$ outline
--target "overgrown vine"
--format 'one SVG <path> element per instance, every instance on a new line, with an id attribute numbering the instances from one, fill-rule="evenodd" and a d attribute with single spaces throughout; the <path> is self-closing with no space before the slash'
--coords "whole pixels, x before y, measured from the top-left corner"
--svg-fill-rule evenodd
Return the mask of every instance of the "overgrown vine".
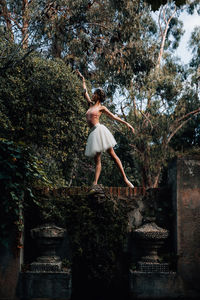
<path id="1" fill-rule="evenodd" d="M 37 182 L 42 181 L 43 183 L 47 182 L 45 174 L 42 169 L 42 167 L 35 156 L 31 154 L 30 150 L 26 147 L 21 144 L 16 144 L 12 141 L 4 139 L 0 139 L 0 187 L 1 191 L 0 212 L 0 243 L 7 247 L 8 247 L 9 240 L 10 230 L 16 230 L 17 233 L 22 232 L 24 225 L 23 217 L 23 213 L 24 207 L 29 204 L 23 200 L 26 199 L 32 201 L 36 201 L 33 195 L 32 190 L 33 182 Z"/>

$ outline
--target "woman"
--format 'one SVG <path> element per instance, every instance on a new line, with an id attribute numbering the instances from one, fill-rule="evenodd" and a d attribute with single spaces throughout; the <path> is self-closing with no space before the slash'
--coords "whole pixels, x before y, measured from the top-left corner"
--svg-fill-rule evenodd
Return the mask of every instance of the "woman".
<path id="1" fill-rule="evenodd" d="M 98 122 L 102 113 L 106 114 L 107 116 L 124 124 L 134 133 L 134 128 L 128 123 L 111 113 L 106 107 L 101 104 L 105 99 L 105 92 L 101 89 L 96 89 L 93 95 L 91 100 L 86 87 L 85 79 L 81 73 L 77 71 L 78 75 L 79 75 L 83 82 L 84 95 L 90 107 L 89 108 L 86 114 L 87 122 L 91 130 L 87 142 L 85 153 L 85 155 L 90 157 L 94 157 L 95 165 L 95 178 L 93 184 L 97 185 L 101 170 L 101 154 L 103 151 L 107 151 L 118 167 L 120 171 L 127 186 L 133 188 L 133 184 L 128 180 L 126 176 L 121 162 L 119 158 L 116 154 L 113 148 L 116 144 L 116 142 L 113 136 L 109 130 L 103 125 Z"/>

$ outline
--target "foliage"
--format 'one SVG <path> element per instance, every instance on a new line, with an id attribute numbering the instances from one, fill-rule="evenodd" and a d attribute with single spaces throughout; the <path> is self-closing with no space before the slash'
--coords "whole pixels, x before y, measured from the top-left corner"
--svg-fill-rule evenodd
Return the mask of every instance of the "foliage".
<path id="1" fill-rule="evenodd" d="M 199 111 L 199 98 L 195 96 L 195 88 L 186 83 L 184 79 L 186 72 L 181 66 L 169 59 L 157 74 L 155 70 L 147 77 L 143 86 L 138 86 L 137 81 L 133 82 L 134 89 L 131 90 L 129 95 L 122 105 L 128 107 L 129 111 L 125 119 L 135 127 L 136 132 L 135 136 L 131 135 L 126 139 L 127 133 L 122 131 L 124 136 L 123 143 L 129 149 L 130 159 L 136 161 L 135 166 L 139 167 L 137 172 L 142 175 L 139 183 L 147 187 L 157 187 L 161 179 L 161 171 L 169 159 L 173 157 L 176 153 L 173 148 L 173 139 L 178 132 L 186 128 L 188 122 L 193 122 L 192 137 L 198 139 L 198 127 L 197 122 Z"/>
<path id="2" fill-rule="evenodd" d="M 0 99 L 0 106 L 2 125 L 0 133 L 3 138 L 9 135 L 11 139 L 17 142 L 22 142 L 31 147 L 39 159 L 43 161 L 45 170 L 48 175 L 50 180 L 56 185 L 70 184 L 74 161 L 83 152 L 84 142 L 86 137 L 85 108 L 82 95 L 82 89 L 76 75 L 72 73 L 62 60 L 47 60 L 34 53 L 23 59 L 24 52 L 23 51 L 17 55 L 21 59 L 19 64 L 6 69 L 1 76 Z"/>
<path id="3" fill-rule="evenodd" d="M 116 137 L 118 144 L 115 150 L 122 161 L 125 168 L 126 173 L 135 185 L 141 185 L 147 187 L 157 187 L 162 180 L 162 170 L 166 167 L 168 160 L 177 154 L 177 150 L 181 150 L 177 146 L 182 144 L 176 137 L 182 135 L 182 141 L 187 139 L 187 147 L 191 147 L 191 142 L 197 146 L 199 140 L 198 131 L 199 96 L 196 90 L 198 90 L 197 74 L 193 71 L 187 69 L 172 57 L 173 50 L 177 47 L 183 33 L 181 24 L 178 20 L 174 6 L 168 3 L 164 8 L 160 9 L 159 22 L 163 21 L 162 27 L 148 35 L 147 39 L 150 43 L 155 40 L 159 41 L 159 34 L 162 38 L 160 44 L 160 51 L 158 51 L 159 45 L 152 50 L 151 54 L 157 57 L 156 67 L 152 69 L 149 73 L 143 73 L 143 76 L 132 75 L 131 82 L 122 83 L 119 88 L 120 94 L 122 100 L 116 100 L 120 118 L 123 118 L 135 127 L 136 133 L 135 137 L 127 131 L 125 126 L 116 126 L 115 121 L 112 126 L 106 119 L 105 123 L 109 124 Z M 103 159 L 103 166 L 102 175 L 100 179 L 103 184 L 110 185 L 121 185 L 122 180 L 112 163 L 107 159 Z M 198 34 L 196 30 L 191 45 L 195 45 L 194 52 L 198 50 L 198 44 L 197 40 Z M 198 66 L 197 60 L 199 56 L 197 54 L 193 66 Z M 183 135 L 184 130 L 192 137 Z M 193 73 L 192 82 L 188 76 Z M 150 19 L 146 19 L 149 24 L 150 27 Z M 124 85 L 124 89 L 120 89 Z"/>
<path id="4" fill-rule="evenodd" d="M 199 107 L 199 78 L 200 72 L 199 63 L 200 65 L 199 56 L 200 32 L 199 27 L 196 27 L 192 33 L 190 39 L 189 43 L 193 56 L 191 60 L 188 68 L 182 71 L 182 79 L 184 83 L 181 93 L 182 94 L 181 101 L 177 109 L 184 111 L 188 113 L 194 110 Z M 199 122 L 200 116 L 197 114 L 186 123 L 184 127 L 179 130 L 173 138 L 170 143 L 171 147 L 175 150 L 177 154 L 186 154 L 199 153 L 200 139 L 200 129 Z"/>
<path id="5" fill-rule="evenodd" d="M 108 196 L 101 198 L 96 197 L 91 193 L 82 194 L 71 196 L 66 195 L 64 189 L 54 191 L 42 192 L 39 190 L 34 192 L 37 196 L 38 202 L 25 210 L 25 215 L 28 227 L 33 228 L 35 220 L 34 216 L 38 216 L 36 224 L 43 223 L 41 224 L 52 222 L 59 226 L 66 228 L 68 236 L 70 240 L 70 244 L 72 256 L 72 265 L 74 284 L 75 286 L 77 280 L 84 282 L 86 285 L 90 281 L 90 285 L 96 281 L 102 283 L 101 289 L 105 284 L 107 288 L 119 273 L 119 267 L 122 257 L 123 244 L 127 233 L 127 215 L 128 209 L 123 200 L 112 199 Z"/>
<path id="6" fill-rule="evenodd" d="M 19 231 L 22 231 L 24 226 L 23 217 L 23 210 L 25 205 L 28 205 L 24 201 L 24 197 L 26 194 L 26 199 L 30 199 L 30 201 L 34 201 L 34 197 L 32 193 L 33 180 L 35 184 L 40 181 L 41 182 L 48 184 L 46 177 L 42 169 L 41 164 L 34 155 L 31 154 L 29 149 L 21 145 L 18 145 L 13 142 L 4 139 L 0 139 L 0 181 L 1 191 L 0 214 L 1 223 L 0 224 L 1 229 L 0 234 L 0 242 L 5 246 L 7 246 L 10 229 L 14 228 Z"/>
<path id="7" fill-rule="evenodd" d="M 25 0 L 26 6 L 22 5 L 21 1 L 8 0 L 1 3 L 2 13 L 0 20 L 1 24 L 10 32 L 11 40 L 16 40 L 20 36 L 23 48 L 28 49 L 32 46 L 37 47 L 43 51 L 46 56 L 61 58 L 74 69 L 79 68 L 88 78 L 96 83 L 104 84 L 106 77 L 108 80 L 108 91 L 113 91 L 120 82 L 129 82 L 133 73 L 148 72 L 154 63 L 154 58 L 152 55 L 152 47 L 154 50 L 154 44 L 145 42 L 155 28 L 155 25 L 149 10 L 143 1 L 134 0 L 134 1 L 125 0 L 117 1 L 107 0 L 103 1 L 89 1 L 85 0 L 71 1 L 31 1 Z M 16 30 L 10 25 L 13 21 L 16 26 Z"/>
<path id="8" fill-rule="evenodd" d="M 198 110 L 199 105 L 198 84 L 198 67 L 199 63 L 198 46 L 198 30 L 193 34 L 190 46 L 193 50 L 193 58 L 189 69 L 180 65 L 173 55 L 183 33 L 182 24 L 178 19 L 179 13 L 183 9 L 192 12 L 199 9 L 199 1 L 169 1 L 159 0 L 155 1 L 121 0 L 89 1 L 85 0 L 69 1 L 18 1 L 9 0 L 1 2 L 0 31 L 2 40 L 0 70 L 2 78 L 2 88 L 0 88 L 0 117 L 2 121 L 1 136 L 8 136 L 17 141 L 21 140 L 30 145 L 37 155 L 44 163 L 45 170 L 55 186 L 90 184 L 93 165 L 83 157 L 85 142 L 87 131 L 84 121 L 85 106 L 82 102 L 80 83 L 73 71 L 77 67 L 94 86 L 100 85 L 104 87 L 114 107 L 112 111 L 128 121 L 136 128 L 136 137 L 129 135 L 125 127 L 107 122 L 117 138 L 118 144 L 116 151 L 122 161 L 128 176 L 136 185 L 157 186 L 162 179 L 162 169 L 170 158 L 180 151 L 182 140 L 188 149 L 191 142 L 198 146 Z M 121 184 L 121 179 L 110 161 L 104 158 L 103 163 L 102 182 L 106 185 Z M 159 9 L 158 25 L 152 15 L 152 10 Z M 184 138 L 184 128 L 189 136 Z M 40 50 L 41 54 L 35 53 L 34 49 Z M 174 139 L 177 133 L 181 140 Z M 114 97 L 116 90 L 120 98 Z"/>
<path id="9" fill-rule="evenodd" d="M 179 38 L 182 33 L 178 26 L 178 22 L 176 17 L 171 18 L 175 11 L 173 6 L 168 5 L 160 11 L 159 19 L 164 11 L 164 20 L 165 27 L 160 28 L 162 37 L 159 55 L 156 67 L 147 74 L 143 76 L 142 80 L 138 80 L 138 76 L 133 76 L 131 84 L 121 93 L 122 100 L 117 102 L 118 108 L 122 108 L 119 115 L 135 127 L 136 135 L 127 135 L 126 128 L 118 126 L 118 136 L 122 136 L 123 143 L 119 145 L 118 151 L 125 166 L 130 165 L 132 170 L 127 169 L 127 174 L 131 179 L 134 174 L 133 182 L 137 185 L 142 185 L 146 187 L 157 187 L 162 180 L 162 171 L 169 159 L 176 155 L 178 150 L 183 151 L 185 144 L 188 149 L 193 144 L 196 148 L 199 144 L 198 123 L 199 106 L 198 65 L 198 32 L 196 29 L 192 36 L 191 46 L 195 55 L 193 59 L 194 64 L 194 68 L 189 70 L 172 57 L 172 51 L 169 46 L 174 44 L 173 38 L 178 34 Z M 116 133 L 116 125 L 111 126 Z M 169 24 L 166 20 L 171 20 Z M 181 136 L 180 142 L 177 140 Z M 186 137 L 185 132 L 189 134 Z"/>
<path id="10" fill-rule="evenodd" d="M 142 213 L 143 217 L 143 222 L 146 223 L 153 221 L 154 222 L 159 226 L 168 230 L 169 230 L 171 235 L 173 235 L 174 225 L 173 221 L 175 214 L 174 216 L 172 201 L 170 200 L 172 196 L 169 187 L 161 187 L 163 188 L 149 189 L 147 190 L 145 195 L 143 199 L 143 202 L 145 206 L 145 208 Z"/>
<path id="11" fill-rule="evenodd" d="M 107 282 L 113 279 L 114 273 L 115 275 L 118 260 L 122 249 L 123 241 L 125 237 L 126 229 L 126 210 L 121 207 L 120 203 L 115 205 L 110 199 L 106 199 L 100 203 L 91 198 L 87 197 L 81 200 L 82 202 L 81 208 L 79 201 L 72 199 L 67 209 L 66 220 L 68 230 L 72 240 L 72 251 L 76 259 L 76 263 L 84 263 L 84 269 L 89 279 L 103 279 Z"/>
<path id="12" fill-rule="evenodd" d="M 146 0 L 144 1 L 151 5 L 152 10 L 155 11 L 159 9 L 161 5 L 164 5 L 168 3 L 170 1 L 166 0 Z M 176 0 L 174 1 L 177 6 L 181 6 L 185 4 L 186 4 L 187 1 L 185 0 Z"/>
<path id="13" fill-rule="evenodd" d="M 200 13 L 200 11 L 199 0 L 191 0 L 193 1 L 188 1 L 186 8 L 187 8 L 188 13 L 193 14 L 195 10 L 196 9 L 199 15 Z"/>
<path id="14" fill-rule="evenodd" d="M 163 259 L 170 253 L 170 262 L 172 262 L 174 249 L 173 242 L 173 220 L 174 216 L 172 206 L 170 190 L 167 188 L 149 189 L 146 193 L 144 197 L 132 199 L 117 198 L 117 199 L 107 196 L 104 198 L 96 197 L 93 193 L 81 194 L 72 196 L 68 196 L 68 192 L 63 189 L 51 191 L 38 191 L 39 206 L 32 207 L 26 210 L 26 223 L 30 228 L 41 223 L 52 222 L 62 227 L 66 228 L 70 243 L 72 257 L 73 285 L 74 290 L 89 295 L 91 291 L 96 292 L 99 287 L 104 294 L 110 285 L 117 282 L 118 292 L 120 290 L 124 274 L 123 271 L 127 262 L 130 267 L 130 257 L 128 253 L 125 254 L 123 247 L 127 237 L 127 232 L 128 214 L 136 208 L 142 201 L 142 205 L 139 210 L 143 217 L 143 222 L 148 222 L 155 221 L 157 225 L 170 231 L 170 237 L 167 241 L 165 247 L 160 254 Z M 64 267 L 69 267 L 70 263 L 68 259 L 64 259 Z M 36 242 L 30 241 L 29 247 Z M 37 215 L 40 219 L 35 221 Z"/>

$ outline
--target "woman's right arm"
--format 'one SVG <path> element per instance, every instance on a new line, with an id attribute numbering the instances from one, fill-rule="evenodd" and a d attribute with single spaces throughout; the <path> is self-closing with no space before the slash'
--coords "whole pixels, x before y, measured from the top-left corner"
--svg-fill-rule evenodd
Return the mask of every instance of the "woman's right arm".
<path id="1" fill-rule="evenodd" d="M 86 84 L 84 76 L 77 70 L 77 72 L 81 79 L 82 79 L 84 92 L 84 96 L 87 100 L 88 104 L 92 104 L 92 102 L 88 93 Z"/>

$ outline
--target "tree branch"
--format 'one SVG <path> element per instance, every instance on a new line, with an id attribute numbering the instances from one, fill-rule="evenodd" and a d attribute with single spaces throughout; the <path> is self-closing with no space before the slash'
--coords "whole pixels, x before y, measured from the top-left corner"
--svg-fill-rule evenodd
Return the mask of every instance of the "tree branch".
<path id="1" fill-rule="evenodd" d="M 200 111 L 200 106 L 199 108 L 195 110 L 190 112 L 176 120 L 176 122 L 178 122 L 186 118 L 192 114 L 193 114 Z"/>
<path id="2" fill-rule="evenodd" d="M 8 9 L 6 1 L 0 0 L 0 5 L 2 9 L 1 17 L 2 16 L 3 16 L 5 20 L 8 32 L 10 32 L 11 36 L 11 38 L 13 41 L 14 37 L 12 29 L 12 25 L 9 17 L 10 13 Z"/>
<path id="3" fill-rule="evenodd" d="M 168 4 L 166 4 L 163 10 L 163 18 L 166 25 L 167 25 L 166 15 L 166 11 Z"/>
<path id="4" fill-rule="evenodd" d="M 135 151 L 139 153 L 141 156 L 144 152 L 139 150 L 134 144 L 129 144 L 134 150 Z"/>
<path id="5" fill-rule="evenodd" d="M 124 108 L 122 106 L 122 102 L 121 104 L 120 107 L 121 105 L 121 110 L 124 118 L 127 123 L 127 119 L 126 116 L 124 112 Z"/>
<path id="6" fill-rule="evenodd" d="M 172 138 L 178 131 L 179 130 L 190 120 L 191 120 L 193 116 L 197 115 L 200 111 L 200 109 L 196 110 L 194 113 L 194 111 L 186 115 L 191 115 L 191 113 L 193 113 L 191 117 L 181 123 L 170 135 L 167 140 L 166 145 L 167 146 Z"/>
<path id="7" fill-rule="evenodd" d="M 163 32 L 160 19 L 161 19 L 161 15 L 163 7 L 162 5 L 160 9 L 158 21 L 161 35 L 163 38 Z"/>
<path id="8" fill-rule="evenodd" d="M 93 23 L 89 22 L 85 24 L 91 25 L 98 26 L 103 28 L 107 30 L 111 33 L 109 28 L 104 25 L 97 23 Z"/>
<path id="9" fill-rule="evenodd" d="M 152 131 L 153 130 L 153 126 L 151 122 L 151 121 L 146 114 L 141 111 L 140 112 L 145 118 L 149 123 L 151 127 Z"/>
<path id="10" fill-rule="evenodd" d="M 20 30 L 22 30 L 22 27 L 17 20 L 12 17 L 10 13 L 8 17 L 8 18 L 15 23 Z"/>

